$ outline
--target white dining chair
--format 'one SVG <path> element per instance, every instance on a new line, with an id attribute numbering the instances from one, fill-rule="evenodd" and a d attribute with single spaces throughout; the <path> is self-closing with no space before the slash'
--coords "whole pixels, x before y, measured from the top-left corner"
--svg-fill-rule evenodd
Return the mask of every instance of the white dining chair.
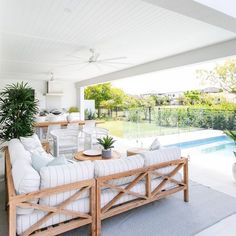
<path id="1" fill-rule="evenodd" d="M 77 123 L 68 123 L 67 125 L 67 129 L 77 130 L 78 132 L 79 128 L 79 124 Z"/>
<path id="2" fill-rule="evenodd" d="M 86 120 L 84 126 L 82 127 L 86 129 L 89 128 L 95 128 L 96 126 L 96 121 L 94 120 Z"/>
<path id="3" fill-rule="evenodd" d="M 109 135 L 109 130 L 105 128 L 98 127 L 95 127 L 91 128 L 85 128 L 83 129 L 83 133 L 85 137 L 85 145 L 87 148 L 88 149 L 92 149 L 97 147 L 98 146 L 97 141 L 98 143 L 97 138 L 101 138 L 106 136 Z"/>
<path id="4" fill-rule="evenodd" d="M 51 131 L 51 135 L 53 138 L 53 155 L 57 157 L 58 157 L 62 154 L 71 154 L 76 153 L 79 149 L 79 147 L 83 145 L 80 144 L 80 133 L 75 129 L 57 129 L 59 130 L 55 130 Z M 83 149 L 83 148 L 84 147 L 80 148 Z"/>
<path id="5" fill-rule="evenodd" d="M 54 125 L 48 125 L 46 137 L 46 140 L 50 141 L 52 139 L 51 135 L 51 131 L 61 129 L 61 125 L 60 124 L 56 124 Z"/>

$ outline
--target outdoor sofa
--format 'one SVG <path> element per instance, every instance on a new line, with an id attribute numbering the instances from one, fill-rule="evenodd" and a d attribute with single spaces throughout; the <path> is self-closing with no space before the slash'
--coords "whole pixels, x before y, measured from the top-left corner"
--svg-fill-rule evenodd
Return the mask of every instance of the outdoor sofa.
<path id="1" fill-rule="evenodd" d="M 107 218 L 137 207 L 154 201 L 166 197 L 179 191 L 183 191 L 184 195 L 184 201 L 188 201 L 188 160 L 185 158 L 181 158 L 180 148 L 165 148 L 153 151 L 149 151 L 140 155 L 136 155 L 113 160 L 85 161 L 54 166 L 48 166 L 44 167 L 38 172 L 31 166 L 31 154 L 25 148 L 19 139 L 14 139 L 9 142 L 8 147 L 5 152 L 6 164 L 6 175 L 7 197 L 9 216 L 9 235 L 56 235 L 86 225 L 91 225 L 91 235 L 101 235 L 101 221 Z"/>

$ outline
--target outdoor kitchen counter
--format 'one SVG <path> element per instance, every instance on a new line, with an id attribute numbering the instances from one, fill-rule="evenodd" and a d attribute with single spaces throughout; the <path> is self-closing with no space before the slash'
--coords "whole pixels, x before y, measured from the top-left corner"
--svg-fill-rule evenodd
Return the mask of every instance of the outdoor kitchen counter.
<path id="1" fill-rule="evenodd" d="M 50 125 L 56 125 L 67 126 L 67 125 L 72 123 L 76 123 L 80 125 L 84 125 L 85 123 L 85 121 L 83 120 L 78 120 L 74 121 L 70 121 L 72 122 L 64 121 L 52 121 L 36 122 L 34 125 L 34 127 L 39 128 L 45 128 L 49 126 Z M 101 120 L 96 120 L 96 124 L 100 124 L 105 122 Z"/>
<path id="2" fill-rule="evenodd" d="M 36 128 L 36 132 L 41 140 L 45 139 L 44 138 L 44 132 L 47 132 L 48 126 L 51 125 L 56 125 L 67 126 L 69 124 L 78 124 L 81 128 L 82 130 L 82 126 L 85 125 L 85 121 L 83 120 L 77 120 L 69 122 L 67 121 L 50 121 L 38 122 L 34 123 L 34 127 Z M 99 124 L 106 122 L 101 120 L 96 120 L 95 123 L 96 125 Z"/>

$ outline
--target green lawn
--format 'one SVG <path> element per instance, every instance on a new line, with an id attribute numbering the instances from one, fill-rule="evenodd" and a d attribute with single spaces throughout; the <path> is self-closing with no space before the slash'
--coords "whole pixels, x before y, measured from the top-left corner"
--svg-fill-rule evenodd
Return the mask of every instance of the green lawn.
<path id="1" fill-rule="evenodd" d="M 154 136 L 159 135 L 164 135 L 177 133 L 181 132 L 185 132 L 197 130 L 201 130 L 199 128 L 185 127 L 187 128 L 169 127 L 162 127 L 155 125 L 157 124 L 151 123 L 151 124 L 146 122 L 140 123 L 131 122 L 125 121 L 107 121 L 104 123 L 97 126 L 102 127 L 109 129 L 111 135 L 123 138 L 137 138 Z"/>

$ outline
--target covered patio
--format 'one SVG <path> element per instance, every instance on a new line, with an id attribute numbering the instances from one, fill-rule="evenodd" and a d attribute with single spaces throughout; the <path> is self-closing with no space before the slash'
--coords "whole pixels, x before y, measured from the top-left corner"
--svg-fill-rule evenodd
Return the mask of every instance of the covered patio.
<path id="1" fill-rule="evenodd" d="M 34 90 L 35 98 L 39 100 L 40 111 L 56 109 L 63 111 L 75 106 L 79 109 L 81 122 L 85 121 L 85 102 L 84 91 L 86 86 L 103 83 L 150 73 L 230 57 L 236 55 L 236 14 L 231 10 L 236 8 L 234 1 L 228 1 L 225 8 L 219 1 L 159 0 L 107 0 L 89 1 L 85 0 L 75 1 L 60 0 L 32 1 L 2 0 L 1 5 L 0 70 L 0 90 L 4 89 L 5 85 L 22 81 L 27 82 Z M 218 180 L 215 173 L 212 181 L 207 171 L 200 172 L 205 166 L 193 161 L 190 176 L 190 203 L 187 208 L 184 202 L 180 202 L 180 195 L 161 200 L 167 203 L 164 208 L 159 203 L 152 203 L 144 210 L 145 206 L 141 208 L 104 221 L 101 235 L 175 235 L 200 235 L 235 235 L 235 211 L 236 193 L 235 184 L 229 183 L 224 186 L 224 181 Z M 3 196 L 6 191 L 4 187 L 4 158 L 0 156 L 1 176 L 0 191 L 1 199 L 0 235 L 8 235 L 7 229 L 8 225 Z M 115 146 L 123 156 L 129 147 L 135 146 L 135 140 L 119 139 Z M 158 214 L 160 208 L 162 220 L 150 231 L 151 224 L 145 224 L 146 216 L 149 222 Z M 174 143 L 180 136 L 171 135 L 160 140 L 162 144 L 167 145 Z M 70 231 L 63 235 L 87 235 L 82 227 L 82 231 Z M 180 221 L 175 222 L 174 218 L 181 220 L 181 216 L 185 222 L 183 228 L 179 227 Z M 212 204 L 208 206 L 205 199 L 211 197 Z M 186 182 L 182 182 L 179 186 L 186 190 Z M 172 225 L 171 230 L 167 231 L 169 218 Z M 150 139 L 143 139 L 143 143 L 148 146 Z M 204 209 L 209 212 L 204 219 Z M 191 150 L 187 150 L 184 154 L 188 156 Z M 189 139 L 197 134 L 193 133 L 189 135 Z M 204 184 L 204 177 L 210 180 Z M 183 134 L 181 142 L 186 141 Z M 136 231 L 140 224 L 140 232 Z M 48 235 L 44 232 L 38 235 Z M 127 224 L 132 226 L 129 230 Z M 214 181 L 219 181 L 217 186 Z M 208 132 L 209 137 L 213 134 Z M 202 172 L 205 176 L 201 177 Z"/>

